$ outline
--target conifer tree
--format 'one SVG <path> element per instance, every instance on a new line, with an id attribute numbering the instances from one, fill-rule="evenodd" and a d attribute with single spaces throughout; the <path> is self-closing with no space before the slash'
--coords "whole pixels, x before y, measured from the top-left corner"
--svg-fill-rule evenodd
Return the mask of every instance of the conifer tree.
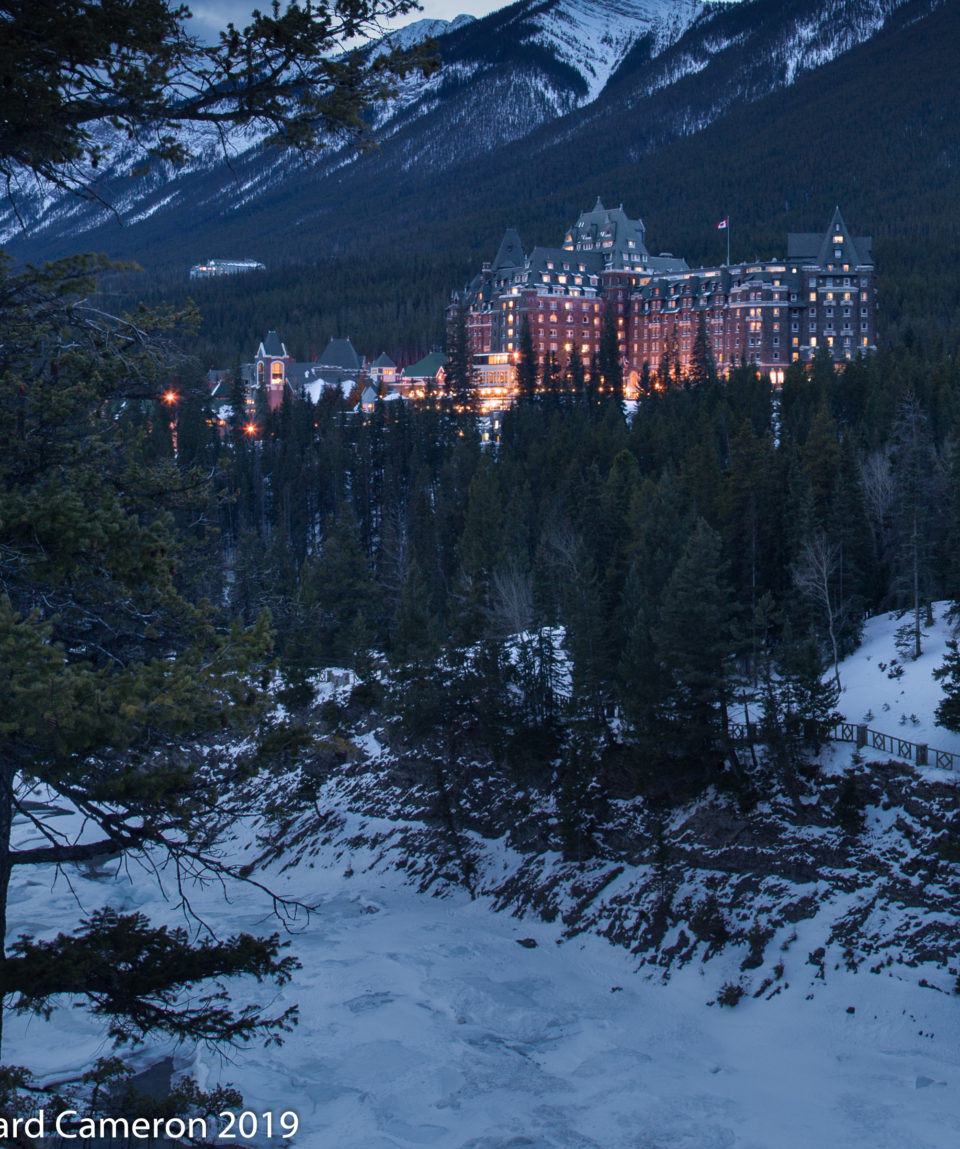
<path id="1" fill-rule="evenodd" d="M 705 312 L 701 311 L 698 314 L 697 330 L 694 341 L 691 359 L 691 369 L 690 376 L 692 385 L 700 389 L 717 386 L 719 379 L 715 358 L 707 330 Z"/>
<path id="2" fill-rule="evenodd" d="M 519 353 L 516 368 L 518 403 L 523 404 L 532 404 L 536 399 L 538 371 L 531 330 L 528 318 L 525 314 L 521 317 L 518 343 Z"/>
<path id="3" fill-rule="evenodd" d="M 667 715 L 679 751 L 693 772 L 707 771 L 720 765 L 726 752 L 727 707 L 730 695 L 730 661 L 736 649 L 734 622 L 735 613 L 726 581 L 719 537 L 702 519 L 698 519 L 663 593 L 659 621 L 653 635 L 660 662 L 671 683 Z"/>
<path id="4" fill-rule="evenodd" d="M 609 304 L 604 312 L 599 349 L 597 356 L 597 365 L 604 400 L 611 399 L 622 408 L 624 394 L 624 386 L 623 369 L 620 352 L 618 317 L 613 306 Z"/>
<path id="5" fill-rule="evenodd" d="M 934 588 L 934 570 L 933 553 L 935 541 L 940 535 L 937 513 L 943 504 L 942 477 L 929 431 L 926 415 L 915 393 L 911 391 L 903 397 L 894 427 L 891 462 L 895 485 L 893 516 L 895 534 L 894 591 L 899 602 L 907 607 L 912 617 L 912 656 L 917 659 L 921 652 L 921 613 L 923 605 L 932 601 Z"/>
<path id="6" fill-rule="evenodd" d="M 938 725 L 955 732 L 960 731 L 960 651 L 957 640 L 951 638 L 947 643 L 947 651 L 942 665 L 933 671 L 934 678 L 942 684 L 945 696 L 938 704 L 935 713 L 935 718 Z"/>
<path id="7" fill-rule="evenodd" d="M 540 398 L 544 407 L 551 411 L 557 410 L 562 405 L 562 374 L 556 356 L 553 352 L 548 352 L 543 367 L 540 388 Z"/>
<path id="8" fill-rule="evenodd" d="M 0 673 L 7 684 L 7 705 L 0 723 L 0 939 L 7 931 L 10 880 L 21 865 L 60 866 L 104 854 L 166 854 L 182 879 L 207 871 L 225 878 L 240 874 L 208 848 L 239 799 L 243 763 L 190 745 L 255 715 L 258 689 L 253 678 L 270 649 L 265 620 L 248 632 L 223 626 L 208 604 L 189 598 L 190 542 L 173 528 L 174 515 L 195 499 L 196 472 L 179 472 L 171 459 L 148 462 L 132 450 L 120 416 L 126 404 L 159 391 L 160 348 L 147 317 L 111 319 L 84 302 L 98 261 L 76 258 L 15 274 L 0 266 L 0 436 L 6 445 L 0 463 Z M 180 934 L 154 929 L 139 916 L 100 911 L 90 915 L 76 932 L 44 944 L 25 938 L 0 951 L 0 993 L 7 1005 L 42 1012 L 59 996 L 85 997 L 115 1038 L 139 1040 L 152 1028 L 177 1036 L 233 1043 L 289 1026 L 290 1012 L 271 1018 L 254 1011 L 236 1013 L 213 997 L 191 1009 L 176 1006 L 177 988 L 231 972 L 285 978 L 291 968 L 276 939 L 239 938 L 195 948 Z M 60 829 L 32 801 L 37 788 L 78 813 L 86 829 L 83 841 Z M 21 849 L 12 838 L 13 818 L 26 815 L 40 831 L 42 845 Z"/>
<path id="9" fill-rule="evenodd" d="M 575 343 L 569 355 L 566 372 L 567 380 L 566 386 L 572 406 L 586 407 L 587 403 L 586 388 L 586 374 L 582 356 L 578 347 Z"/>
<path id="10" fill-rule="evenodd" d="M 0 139 L 0 172 L 6 177 L 8 194 L 22 176 L 35 174 L 63 188 L 83 189 L 114 149 L 132 145 L 148 160 L 184 162 L 205 126 L 210 138 L 253 125 L 265 131 L 268 142 L 314 151 L 337 138 L 363 141 L 371 134 L 364 110 L 395 95 L 397 83 L 415 69 L 430 71 L 437 65 L 423 49 L 363 53 L 355 45 L 381 29 L 381 22 L 416 9 L 414 0 L 356 0 L 350 3 L 292 3 L 252 14 L 249 25 L 241 30 L 230 24 L 216 44 L 208 45 L 189 31 L 189 10 L 168 0 L 49 0 L 42 4 L 15 3 L 5 7 L 0 69 L 6 78 L 5 113 Z"/>
<path id="11" fill-rule="evenodd" d="M 458 298 L 452 309 L 448 324 L 447 337 L 447 362 L 445 366 L 445 391 L 448 402 L 457 416 L 469 419 L 477 415 L 479 402 L 472 362 L 467 324 L 467 311 L 465 301 Z"/>

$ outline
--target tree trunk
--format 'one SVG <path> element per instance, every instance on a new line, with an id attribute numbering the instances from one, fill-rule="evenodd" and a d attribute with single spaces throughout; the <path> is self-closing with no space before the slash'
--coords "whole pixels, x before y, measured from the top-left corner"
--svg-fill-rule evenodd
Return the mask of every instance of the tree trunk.
<path id="1" fill-rule="evenodd" d="M 918 659 L 921 654 L 920 600 L 919 585 L 919 529 L 917 513 L 914 509 L 913 522 L 913 587 L 914 609 L 914 660 Z"/>

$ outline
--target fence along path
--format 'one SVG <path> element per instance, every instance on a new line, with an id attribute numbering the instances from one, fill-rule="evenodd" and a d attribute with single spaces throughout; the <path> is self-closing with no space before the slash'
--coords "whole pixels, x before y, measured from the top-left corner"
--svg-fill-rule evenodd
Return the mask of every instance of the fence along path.
<path id="1" fill-rule="evenodd" d="M 897 759 L 911 762 L 918 766 L 930 766 L 953 771 L 960 769 L 960 754 L 935 749 L 924 743 L 915 743 L 910 740 L 871 729 L 866 725 L 843 721 L 835 725 L 827 735 L 828 740 L 855 744 L 858 749 L 874 749 Z M 755 723 L 731 723 L 729 728 L 731 741 L 748 744 L 758 740 L 758 730 Z"/>

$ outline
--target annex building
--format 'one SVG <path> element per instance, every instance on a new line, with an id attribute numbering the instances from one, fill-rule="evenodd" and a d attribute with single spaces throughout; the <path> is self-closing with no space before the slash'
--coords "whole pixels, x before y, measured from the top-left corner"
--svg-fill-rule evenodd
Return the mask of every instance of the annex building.
<path id="1" fill-rule="evenodd" d="M 607 210 L 599 200 L 591 211 L 582 214 L 557 248 L 536 247 L 527 254 L 515 229 L 508 229 L 495 256 L 452 303 L 465 309 L 468 337 L 481 401 L 487 410 L 507 404 L 513 396 L 522 324 L 529 325 L 534 353 L 540 366 L 553 354 L 563 368 L 575 346 L 587 367 L 598 350 L 608 308 L 616 325 L 627 396 L 635 396 L 645 363 L 654 374 L 666 362 L 674 375 L 688 375 L 701 321 L 721 373 L 744 360 L 779 383 L 791 361 L 809 362 L 821 347 L 839 364 L 876 349 L 876 307 L 871 238 L 851 234 L 838 207 L 824 232 L 788 234 L 785 258 L 694 269 L 670 253 L 649 254 L 642 220 L 628 218 L 622 206 Z"/>

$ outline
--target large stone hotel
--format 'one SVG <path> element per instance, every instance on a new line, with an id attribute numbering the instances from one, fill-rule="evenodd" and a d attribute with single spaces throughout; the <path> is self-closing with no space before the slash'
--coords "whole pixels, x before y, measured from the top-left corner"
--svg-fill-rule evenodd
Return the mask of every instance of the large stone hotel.
<path id="1" fill-rule="evenodd" d="M 786 258 L 695 269 L 670 254 L 651 255 L 646 247 L 644 223 L 628 217 L 622 207 L 608 210 L 598 201 L 593 210 L 583 213 L 558 248 L 536 247 L 527 254 L 515 229 L 508 230 L 495 256 L 454 300 L 465 307 L 468 333 L 481 399 L 488 410 L 512 398 L 523 323 L 529 324 L 534 353 L 541 366 L 552 352 L 563 367 L 575 346 L 587 367 L 598 350 L 608 307 L 617 326 L 627 395 L 636 394 L 644 363 L 655 373 L 666 356 L 675 375 L 689 373 L 701 315 L 718 369 L 722 372 L 745 360 L 779 384 L 791 361 L 809 362 L 820 348 L 826 348 L 836 365 L 876 349 L 875 286 L 870 237 L 852 236 L 837 208 L 825 232 L 788 234 Z"/>

